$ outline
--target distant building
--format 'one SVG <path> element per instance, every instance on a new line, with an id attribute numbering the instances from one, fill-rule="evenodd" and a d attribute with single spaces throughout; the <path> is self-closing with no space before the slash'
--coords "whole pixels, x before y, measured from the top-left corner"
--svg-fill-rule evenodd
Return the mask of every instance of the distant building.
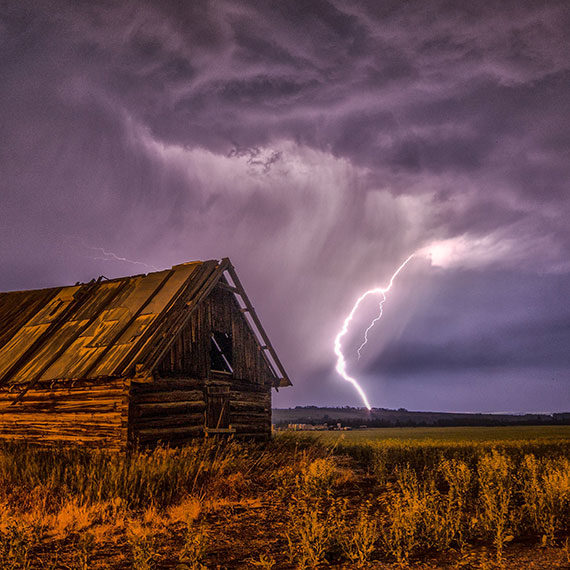
<path id="1" fill-rule="evenodd" d="M 331 429 L 328 424 L 316 424 L 294 423 L 290 423 L 287 427 L 288 430 L 295 431 L 322 431 Z"/>
<path id="2" fill-rule="evenodd" d="M 40 443 L 69 443 L 122 449 L 132 444 L 180 443 L 192 437 L 225 433 L 266 439 L 271 433 L 271 389 L 291 384 L 228 258 L 221 261 L 189 262 L 163 271 L 110 280 L 97 279 L 86 284 L 38 290 L 0 293 L 0 439 Z"/>

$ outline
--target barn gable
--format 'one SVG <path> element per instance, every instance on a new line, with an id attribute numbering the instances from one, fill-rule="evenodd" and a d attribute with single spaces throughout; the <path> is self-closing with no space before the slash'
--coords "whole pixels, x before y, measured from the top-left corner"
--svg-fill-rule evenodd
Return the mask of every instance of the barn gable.
<path id="1" fill-rule="evenodd" d="M 49 424 L 54 438 L 66 429 L 72 439 L 79 425 L 84 432 L 89 432 L 89 422 L 100 422 L 101 432 L 96 441 L 104 439 L 111 419 L 113 435 L 123 441 L 141 436 L 140 430 L 159 426 L 165 436 L 169 427 L 181 428 L 180 433 L 194 420 L 193 431 L 227 424 L 233 414 L 236 419 L 239 398 L 255 407 L 253 400 L 263 401 L 263 406 L 251 412 L 264 414 L 263 431 L 267 432 L 270 419 L 270 387 L 287 386 L 290 382 L 257 317 L 229 260 L 183 263 L 164 271 L 111 280 L 100 279 L 86 284 L 35 291 L 0 293 L 0 437 L 16 429 L 17 413 L 39 414 L 35 433 L 41 434 L 43 425 Z M 185 413 L 174 419 L 176 406 L 158 406 L 152 413 L 152 393 L 157 391 L 158 399 L 177 398 L 164 392 L 179 391 L 181 383 L 187 388 L 181 407 Z M 138 407 L 137 396 L 143 393 L 141 405 L 151 404 L 144 413 Z M 17 431 L 26 434 L 25 425 L 20 421 Z M 220 414 L 215 423 L 212 417 L 215 412 Z M 97 396 L 103 394 L 104 398 L 98 403 Z"/>
<path id="2" fill-rule="evenodd" d="M 154 370 L 159 376 L 188 376 L 223 379 L 230 374 L 235 380 L 243 379 L 258 384 L 279 387 L 285 378 L 279 378 L 270 360 L 271 354 L 265 354 L 263 342 L 258 339 L 254 327 L 246 318 L 246 307 L 242 307 L 231 288 L 225 281 L 220 281 L 192 313 L 187 322 L 173 339 L 168 349 Z"/>

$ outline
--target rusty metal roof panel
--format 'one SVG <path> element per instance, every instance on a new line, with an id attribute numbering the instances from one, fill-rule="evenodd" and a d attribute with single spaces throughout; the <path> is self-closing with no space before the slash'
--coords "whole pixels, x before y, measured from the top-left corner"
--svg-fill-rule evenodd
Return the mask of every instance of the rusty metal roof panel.
<path id="1" fill-rule="evenodd" d="M 77 287 L 57 288 L 54 295 L 46 296 L 46 303 L 38 305 L 34 313 L 27 315 L 26 321 L 20 321 L 20 326 L 13 331 L 13 335 L 0 349 L 0 378 L 6 373 L 15 361 L 19 359 L 25 359 L 26 352 L 47 333 L 52 323 L 58 318 L 68 305 Z M 24 312 L 28 299 L 22 297 L 18 292 L 14 294 L 14 302 L 20 302 Z M 9 307 L 9 299 L 10 293 L 5 293 L 5 305 Z M 9 318 L 2 315 L 1 321 Z"/>
<path id="2" fill-rule="evenodd" d="M 4 346 L 23 325 L 37 312 L 39 308 L 46 305 L 52 297 L 58 293 L 61 288 L 52 288 L 47 289 L 28 291 L 20 291 L 8 293 L 0 293 L 0 348 Z"/>
<path id="3" fill-rule="evenodd" d="M 41 380 L 51 380 L 59 378 L 73 378 L 82 376 L 83 367 L 78 367 L 79 361 L 87 365 L 89 361 L 81 359 L 80 347 L 83 342 L 82 334 L 96 323 L 100 321 L 105 309 L 119 297 L 121 293 L 131 285 L 130 280 L 124 280 L 102 283 L 77 309 L 74 313 L 44 344 L 41 349 L 18 374 L 18 380 L 26 382 L 36 379 Z M 76 369 L 78 373 L 72 373 L 72 369 Z"/>
<path id="4" fill-rule="evenodd" d="M 0 365 L 0 383 L 9 384 L 68 378 L 91 378 L 120 375 L 119 365 L 124 363 L 143 335 L 156 332 L 153 327 L 161 313 L 167 311 L 182 292 L 192 288 L 194 278 L 203 262 L 192 262 L 163 271 L 108 281 L 37 291 L 0 293 Z"/>

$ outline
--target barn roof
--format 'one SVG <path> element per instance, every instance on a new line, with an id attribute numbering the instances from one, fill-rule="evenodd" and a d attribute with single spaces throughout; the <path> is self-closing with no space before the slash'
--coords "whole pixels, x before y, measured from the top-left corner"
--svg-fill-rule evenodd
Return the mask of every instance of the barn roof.
<path id="1" fill-rule="evenodd" d="M 188 262 L 162 271 L 109 280 L 97 279 L 85 284 L 37 290 L 0 293 L 0 388 L 16 384 L 29 386 L 39 381 L 117 376 L 131 376 L 150 372 L 158 363 L 197 305 L 207 296 L 218 281 L 228 282 L 224 275 L 227 270 L 234 284 L 229 287 L 240 296 L 258 327 L 268 362 L 276 378 L 276 385 L 291 385 L 289 380 L 271 346 L 227 257 L 220 262 L 216 260 Z"/>

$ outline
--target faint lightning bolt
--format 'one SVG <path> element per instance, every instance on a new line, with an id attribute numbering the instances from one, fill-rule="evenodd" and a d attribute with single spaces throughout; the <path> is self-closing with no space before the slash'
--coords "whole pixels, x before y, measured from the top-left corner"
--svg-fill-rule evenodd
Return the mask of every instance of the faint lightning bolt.
<path id="1" fill-rule="evenodd" d="M 124 262 L 145 267 L 154 271 L 159 271 L 159 268 L 151 264 L 136 260 L 129 259 L 118 255 L 113 252 L 105 250 L 104 248 L 90 245 L 81 237 L 76 235 L 64 235 L 64 243 L 69 246 L 75 248 L 79 246 L 85 249 L 95 252 L 100 252 L 98 256 L 91 255 L 85 256 L 93 260 L 112 261 Z"/>
<path id="2" fill-rule="evenodd" d="M 358 350 L 358 355 L 368 340 L 367 335 L 376 322 L 382 317 L 383 311 L 383 305 L 386 300 L 386 294 L 390 291 L 397 276 L 414 256 L 412 253 L 397 269 L 391 277 L 387 286 L 383 288 L 379 287 L 371 289 L 363 293 L 355 302 L 350 312 L 345 319 L 341 328 L 334 341 L 334 351 L 337 358 L 336 371 L 341 377 L 352 384 L 359 394 L 366 408 L 371 410 L 368 398 L 356 379 L 350 376 L 346 370 L 346 360 L 342 351 L 341 339 L 347 334 L 349 326 L 358 308 L 364 299 L 371 295 L 381 295 L 380 308 L 379 314 L 372 322 L 365 331 L 364 340 Z"/>
<path id="3" fill-rule="evenodd" d="M 104 250 L 106 249 L 99 247 L 86 246 L 92 250 L 101 252 L 101 257 L 92 257 L 96 260 L 111 261 L 119 261 L 139 265 L 146 267 L 155 271 L 159 270 L 156 266 L 139 261 L 121 257 L 112 252 Z"/>

